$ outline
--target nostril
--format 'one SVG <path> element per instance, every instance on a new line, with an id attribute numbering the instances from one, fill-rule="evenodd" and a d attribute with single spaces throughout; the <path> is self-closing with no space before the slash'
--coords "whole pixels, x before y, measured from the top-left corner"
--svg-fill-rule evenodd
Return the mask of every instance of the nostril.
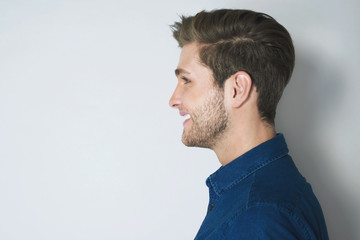
<path id="1" fill-rule="evenodd" d="M 179 105 L 179 100 L 175 98 L 172 96 L 169 102 L 169 106 L 173 108 L 177 108 Z"/>
<path id="2" fill-rule="evenodd" d="M 170 107 L 175 108 L 177 108 L 179 105 L 180 104 L 174 103 L 170 103 Z"/>

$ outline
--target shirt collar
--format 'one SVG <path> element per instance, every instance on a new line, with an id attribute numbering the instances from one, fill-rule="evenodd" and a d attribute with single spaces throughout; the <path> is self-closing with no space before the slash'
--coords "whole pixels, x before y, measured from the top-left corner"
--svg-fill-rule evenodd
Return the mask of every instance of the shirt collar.
<path id="1" fill-rule="evenodd" d="M 210 175 L 206 181 L 207 186 L 213 189 L 216 194 L 219 195 L 223 192 L 229 189 L 233 186 L 237 184 L 247 177 L 261 168 L 274 161 L 288 154 L 288 149 L 283 134 L 279 133 L 273 138 L 259 145 L 235 159 L 226 165 L 221 167 L 214 173 Z"/>

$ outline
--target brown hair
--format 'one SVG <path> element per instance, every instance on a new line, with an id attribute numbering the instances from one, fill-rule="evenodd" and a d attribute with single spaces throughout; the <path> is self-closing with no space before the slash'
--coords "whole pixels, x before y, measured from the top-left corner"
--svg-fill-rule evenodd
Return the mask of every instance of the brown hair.
<path id="1" fill-rule="evenodd" d="M 269 15 L 248 10 L 236 10 L 222 9 L 209 12 L 203 11 L 193 16 L 188 17 L 182 16 L 180 22 L 175 22 L 172 26 L 173 36 L 178 42 L 180 47 L 195 41 L 204 44 L 200 51 L 200 60 L 213 71 L 214 80 L 219 87 L 223 88 L 225 80 L 238 71 L 245 71 L 250 75 L 258 93 L 258 108 L 261 118 L 267 122 L 273 125 L 276 112 L 276 108 L 285 87 L 289 81 L 295 64 L 295 53 L 293 44 L 290 35 L 287 30 Z"/>

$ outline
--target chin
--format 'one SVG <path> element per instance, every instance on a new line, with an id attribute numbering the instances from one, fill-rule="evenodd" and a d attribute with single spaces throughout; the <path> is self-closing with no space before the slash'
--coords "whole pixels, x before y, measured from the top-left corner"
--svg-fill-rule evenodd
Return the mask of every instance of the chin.
<path id="1" fill-rule="evenodd" d="M 202 141 L 199 139 L 190 139 L 183 136 L 182 138 L 182 142 L 185 146 L 189 147 L 193 147 L 206 148 L 212 149 L 212 148 L 208 142 L 209 141 Z"/>

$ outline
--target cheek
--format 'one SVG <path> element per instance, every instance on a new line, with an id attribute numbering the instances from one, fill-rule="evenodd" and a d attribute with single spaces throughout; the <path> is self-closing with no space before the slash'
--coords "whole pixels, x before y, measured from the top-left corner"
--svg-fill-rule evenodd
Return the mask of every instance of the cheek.
<path id="1" fill-rule="evenodd" d="M 227 110 L 231 109 L 232 104 L 234 95 L 235 94 L 234 89 L 227 85 L 225 85 L 224 88 L 224 106 L 226 110 L 227 108 Z"/>
<path id="2" fill-rule="evenodd" d="M 191 91 L 184 93 L 183 97 L 183 101 L 184 105 L 185 106 L 190 109 L 194 109 L 195 108 L 200 104 L 201 104 L 201 97 L 199 93 L 197 94 L 194 93 L 196 92 L 189 92 Z"/>

